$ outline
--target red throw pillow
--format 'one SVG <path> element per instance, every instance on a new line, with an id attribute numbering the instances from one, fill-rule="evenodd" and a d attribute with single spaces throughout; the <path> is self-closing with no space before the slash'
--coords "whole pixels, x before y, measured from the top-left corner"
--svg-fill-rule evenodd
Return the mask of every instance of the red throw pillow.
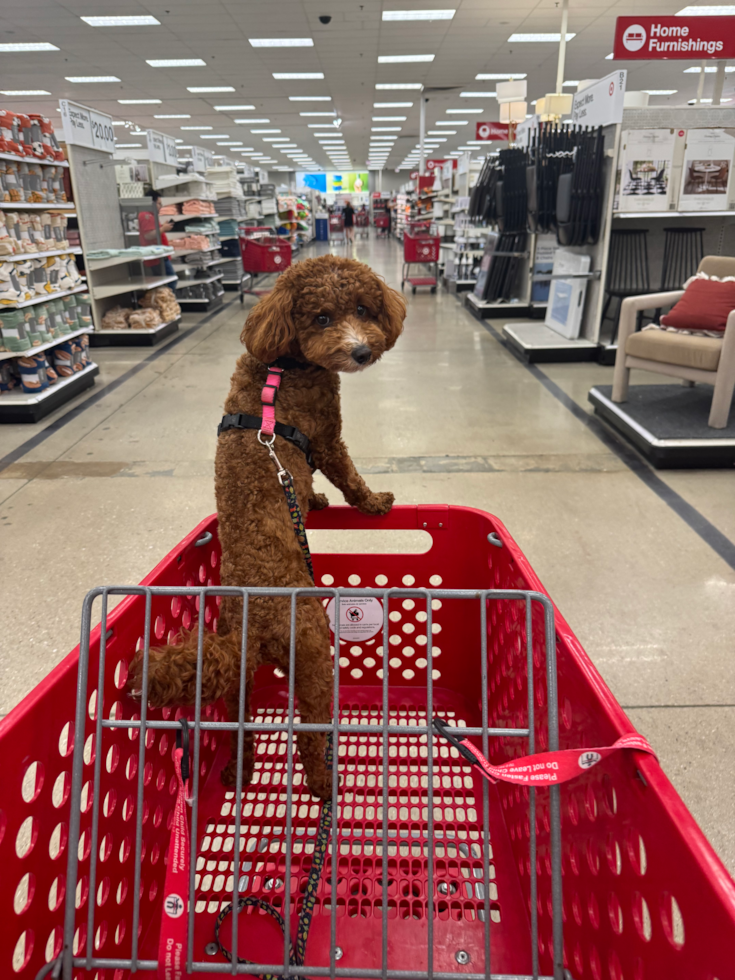
<path id="1" fill-rule="evenodd" d="M 695 278 L 687 285 L 684 295 L 674 306 L 670 312 L 661 317 L 660 322 L 662 326 L 697 331 L 724 331 L 729 313 L 735 309 L 735 281 L 722 281 L 706 278 Z"/>

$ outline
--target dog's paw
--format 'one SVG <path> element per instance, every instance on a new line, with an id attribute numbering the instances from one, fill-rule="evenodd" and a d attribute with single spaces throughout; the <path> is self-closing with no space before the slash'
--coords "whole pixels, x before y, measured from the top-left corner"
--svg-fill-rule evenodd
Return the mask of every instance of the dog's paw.
<path id="1" fill-rule="evenodd" d="M 309 500 L 309 510 L 320 510 L 329 506 L 328 498 L 323 493 L 314 493 Z"/>
<path id="2" fill-rule="evenodd" d="M 394 495 L 390 492 L 370 493 L 372 494 L 358 505 L 357 509 L 364 514 L 377 515 L 383 515 L 389 512 L 394 502 Z"/>

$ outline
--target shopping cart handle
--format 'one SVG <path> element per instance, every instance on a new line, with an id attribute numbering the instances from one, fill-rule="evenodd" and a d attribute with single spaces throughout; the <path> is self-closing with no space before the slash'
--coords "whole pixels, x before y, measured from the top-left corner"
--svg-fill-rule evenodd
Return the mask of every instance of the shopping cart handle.
<path id="1" fill-rule="evenodd" d="M 452 734 L 453 730 L 442 718 L 435 716 L 432 721 L 432 725 L 436 732 L 448 740 L 467 761 L 474 765 L 478 765 L 478 761 L 474 754 Z"/>

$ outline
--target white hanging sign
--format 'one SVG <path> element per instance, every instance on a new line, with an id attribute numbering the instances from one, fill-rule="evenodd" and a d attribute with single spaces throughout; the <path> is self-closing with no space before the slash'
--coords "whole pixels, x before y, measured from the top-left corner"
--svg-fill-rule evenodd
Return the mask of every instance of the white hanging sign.
<path id="1" fill-rule="evenodd" d="M 359 642 L 369 639 L 377 634 L 383 628 L 383 605 L 377 598 L 367 597 L 352 598 L 340 597 L 339 632 L 340 640 L 347 642 Z M 331 598 L 326 608 L 331 631 L 334 632 L 334 621 L 335 599 Z"/>
<path id="2" fill-rule="evenodd" d="M 206 151 L 202 148 L 198 146 L 192 146 L 192 157 L 194 172 L 204 175 L 207 168 Z"/>
<path id="3" fill-rule="evenodd" d="M 64 132 L 65 143 L 99 150 L 112 154 L 115 149 L 115 139 L 112 117 L 87 107 L 62 98 L 59 102 Z"/>
<path id="4" fill-rule="evenodd" d="M 165 135 L 150 128 L 147 132 L 147 144 L 149 157 L 150 161 L 170 165 L 176 165 L 178 160 L 178 152 L 174 138 Z"/>
<path id="5" fill-rule="evenodd" d="M 571 117 L 574 124 L 585 126 L 602 126 L 622 122 L 627 74 L 626 69 L 614 72 L 574 95 L 572 104 Z"/>

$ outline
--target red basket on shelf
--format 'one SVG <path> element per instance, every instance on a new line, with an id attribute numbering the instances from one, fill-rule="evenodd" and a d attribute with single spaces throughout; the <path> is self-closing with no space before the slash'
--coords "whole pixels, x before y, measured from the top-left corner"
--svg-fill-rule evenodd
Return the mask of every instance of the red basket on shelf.
<path id="1" fill-rule="evenodd" d="M 502 783 L 489 786 L 446 741 L 427 734 L 427 703 L 453 727 L 492 729 L 488 753 L 494 765 L 525 755 L 530 731 L 545 752 L 558 724 L 560 748 L 606 746 L 634 729 L 504 526 L 496 517 L 468 507 L 396 506 L 386 517 L 370 518 L 343 506 L 310 513 L 308 529 L 427 532 L 432 542 L 424 553 L 313 554 L 319 588 L 371 588 L 390 606 L 385 653 L 383 634 L 339 643 L 336 837 L 329 844 L 314 906 L 305 963 L 326 975 L 336 951 L 335 976 L 430 976 L 489 975 L 499 975 L 529 978 L 537 954 L 541 974 L 585 980 L 733 977 L 732 939 L 735 934 L 735 885 L 653 756 L 620 751 L 561 787 L 529 789 Z M 179 717 L 195 718 L 195 709 L 149 709 L 147 722 L 171 727 L 140 727 L 140 703 L 127 696 L 128 665 L 148 634 L 153 647 L 204 621 L 204 629 L 217 629 L 220 553 L 215 516 L 204 521 L 143 580 L 144 589 L 123 599 L 106 617 L 105 666 L 100 677 L 101 628 L 90 628 L 93 595 L 86 600 L 82 650 L 78 647 L 0 723 L 0 862 L 0 976 L 30 980 L 61 952 L 65 937 L 77 960 L 62 980 L 129 980 L 135 904 L 140 928 L 138 971 L 155 971 L 167 854 L 176 788 L 172 751 Z M 236 891 L 279 910 L 294 931 L 321 809 L 304 789 L 300 763 L 287 767 L 288 685 L 280 672 L 264 666 L 257 672 L 252 693 L 252 718 L 266 727 L 256 740 L 256 774 L 238 806 L 218 775 L 230 752 L 223 705 L 204 706 L 190 733 L 199 754 L 192 785 L 195 889 L 192 901 L 194 976 L 231 973 L 232 968 L 212 944 L 215 920 Z M 283 974 L 284 940 L 272 917 L 253 907 L 238 913 L 239 956 L 276 967 L 255 972 Z M 241 815 L 240 863 L 233 878 L 232 856 L 237 812 Z M 552 922 L 563 926 L 563 949 L 553 955 Z M 550 796 L 559 801 L 561 844 L 551 840 L 557 818 Z M 561 869 L 562 900 L 552 891 L 552 867 Z M 141 858 L 136 861 L 136 825 L 141 816 Z M 79 794 L 72 794 L 73 756 Z M 294 805 L 286 812 L 286 781 Z"/>
<path id="2" fill-rule="evenodd" d="M 439 236 L 432 236 L 427 233 L 407 231 L 404 236 L 404 263 L 436 263 L 439 259 L 439 252 L 440 240 Z"/>

